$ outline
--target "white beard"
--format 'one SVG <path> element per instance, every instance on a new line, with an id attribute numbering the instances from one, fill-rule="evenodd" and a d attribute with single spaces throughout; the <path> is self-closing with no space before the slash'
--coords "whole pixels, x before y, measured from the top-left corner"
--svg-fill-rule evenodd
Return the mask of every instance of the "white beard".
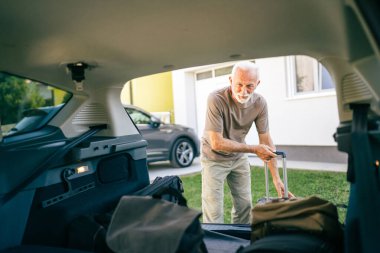
<path id="1" fill-rule="evenodd" d="M 253 94 L 253 92 L 249 94 L 249 93 L 245 92 L 247 91 L 245 89 L 244 92 L 238 93 L 234 93 L 236 92 L 232 89 L 231 89 L 233 94 L 235 98 L 239 103 L 244 104 L 248 102 L 249 101 Z M 243 96 L 247 98 L 244 99 L 239 97 Z"/>

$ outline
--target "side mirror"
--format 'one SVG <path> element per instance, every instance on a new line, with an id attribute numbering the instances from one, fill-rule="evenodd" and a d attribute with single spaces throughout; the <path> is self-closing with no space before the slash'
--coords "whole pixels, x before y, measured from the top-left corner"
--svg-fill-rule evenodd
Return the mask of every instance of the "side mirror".
<path id="1" fill-rule="evenodd" d="M 156 128 L 160 127 L 161 123 L 162 122 L 158 119 L 154 117 L 151 117 L 151 119 L 150 123 L 151 127 Z"/>

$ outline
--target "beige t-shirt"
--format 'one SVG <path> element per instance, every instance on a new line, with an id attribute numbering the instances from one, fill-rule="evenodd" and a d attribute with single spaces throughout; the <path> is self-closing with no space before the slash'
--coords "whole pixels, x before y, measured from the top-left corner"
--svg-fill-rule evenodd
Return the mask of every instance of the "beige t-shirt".
<path id="1" fill-rule="evenodd" d="M 243 153 L 231 153 L 216 151 L 211 149 L 209 138 L 208 131 L 220 132 L 224 138 L 236 141 L 240 143 L 245 143 L 245 138 L 253 123 L 254 123 L 259 134 L 265 133 L 269 131 L 268 114 L 267 105 L 265 99 L 260 95 L 255 92 L 247 103 L 243 104 L 236 102 L 232 97 L 230 87 L 226 87 L 215 91 L 210 94 L 208 98 L 206 116 L 205 127 L 202 139 L 202 155 L 211 160 L 221 160 L 226 161 L 231 160 L 235 160 L 243 156 Z"/>

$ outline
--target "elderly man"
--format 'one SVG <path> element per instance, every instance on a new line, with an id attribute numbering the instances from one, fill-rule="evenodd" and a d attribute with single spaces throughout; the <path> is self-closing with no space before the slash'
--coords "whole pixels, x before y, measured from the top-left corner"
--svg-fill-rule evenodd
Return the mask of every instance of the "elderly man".
<path id="1" fill-rule="evenodd" d="M 279 196 L 284 194 L 284 186 L 277 169 L 276 157 L 275 150 L 269 131 L 267 103 L 262 96 L 254 92 L 260 82 L 258 68 L 255 63 L 244 61 L 234 65 L 230 79 L 230 86 L 212 92 L 208 98 L 205 127 L 202 139 L 202 153 L 201 157 L 202 175 L 202 200 L 203 222 L 208 223 L 224 223 L 223 210 L 223 186 L 226 178 L 231 192 L 233 201 L 232 216 L 232 223 L 245 224 L 250 223 L 250 215 L 252 206 L 250 166 L 247 157 L 247 153 L 253 153 L 263 160 L 268 163 L 274 184 Z M 259 138 L 260 145 L 249 145 L 245 143 L 245 138 L 254 122 Z"/>

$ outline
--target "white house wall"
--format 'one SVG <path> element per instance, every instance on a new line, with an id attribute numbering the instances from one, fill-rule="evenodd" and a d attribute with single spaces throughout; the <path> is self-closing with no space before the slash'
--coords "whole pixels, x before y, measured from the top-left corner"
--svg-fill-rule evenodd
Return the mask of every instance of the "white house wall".
<path id="1" fill-rule="evenodd" d="M 256 91 L 264 96 L 268 102 L 270 130 L 273 139 L 276 145 L 320 146 L 336 146 L 332 136 L 336 129 L 339 123 L 336 97 L 334 93 L 320 93 L 307 97 L 288 98 L 287 93 L 287 77 L 285 57 L 267 58 L 255 61 L 260 67 L 260 76 L 261 82 Z M 194 69 L 190 70 L 181 70 L 173 72 L 173 88 L 174 102 L 175 122 L 179 124 L 186 125 L 195 128 L 200 136 L 203 130 L 202 127 L 197 125 L 198 119 L 205 116 L 196 112 L 197 99 L 195 89 Z M 257 133 L 253 130 L 248 135 L 246 141 L 249 143 L 257 143 Z"/>
<path id="2" fill-rule="evenodd" d="M 263 95 L 267 100 L 269 112 L 270 130 L 274 142 L 278 145 L 324 146 L 335 146 L 336 144 L 332 137 L 339 123 L 336 95 L 329 93 L 319 93 L 308 96 L 288 98 L 287 93 L 287 81 L 286 62 L 284 57 L 279 57 L 275 58 L 265 59 L 256 61 L 260 68 L 260 73 L 261 83 L 257 89 L 257 92 Z"/>
<path id="3" fill-rule="evenodd" d="M 197 128 L 197 116 L 195 104 L 194 85 L 194 73 L 182 70 L 172 72 L 173 101 L 174 107 L 174 113 L 175 123 L 191 127 L 195 129 Z"/>

